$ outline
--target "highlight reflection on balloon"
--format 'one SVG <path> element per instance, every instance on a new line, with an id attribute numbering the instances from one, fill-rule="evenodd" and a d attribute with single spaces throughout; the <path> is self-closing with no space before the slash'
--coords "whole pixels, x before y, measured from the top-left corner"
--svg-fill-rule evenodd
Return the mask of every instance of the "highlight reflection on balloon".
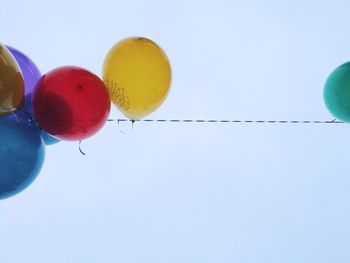
<path id="1" fill-rule="evenodd" d="M 0 199 L 8 198 L 22 191 L 30 185 L 35 179 L 39 173 L 43 164 L 45 153 L 45 146 L 39 134 L 38 130 L 24 124 L 7 120 L 0 120 L 0 136 L 1 140 L 0 149 Z"/>
<path id="2" fill-rule="evenodd" d="M 157 44 L 150 40 L 145 38 L 134 37 L 125 39 L 121 41 L 111 48 L 105 59 L 103 69 L 103 77 L 110 94 L 111 98 L 114 103 L 125 116 L 133 120 L 140 119 L 154 111 L 160 106 L 167 96 L 170 87 L 171 79 L 171 69 L 169 61 L 165 53 Z"/>
<path id="3" fill-rule="evenodd" d="M 21 71 L 16 61 L 8 49 L 4 45 L 0 43 L 0 117 L 8 115 L 14 111 L 21 106 L 23 100 L 24 94 L 24 83 Z"/>

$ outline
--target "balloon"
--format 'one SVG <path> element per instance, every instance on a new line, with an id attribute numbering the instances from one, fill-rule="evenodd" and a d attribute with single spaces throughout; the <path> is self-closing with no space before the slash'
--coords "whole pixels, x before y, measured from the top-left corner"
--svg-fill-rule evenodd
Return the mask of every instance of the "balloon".
<path id="1" fill-rule="evenodd" d="M 325 85 L 324 90 L 324 100 L 327 107 L 330 112 L 333 116 L 339 120 L 350 123 L 350 62 L 348 62 L 335 69 L 328 78 Z"/>
<path id="2" fill-rule="evenodd" d="M 40 78 L 41 74 L 38 68 L 35 64 L 30 58 L 20 51 L 10 46 L 6 46 L 16 60 L 19 65 L 22 72 L 23 77 L 24 81 L 24 92 L 25 96 L 23 105 L 16 111 L 15 116 L 10 116 L 9 118 L 22 120 L 22 122 L 26 123 L 31 126 L 40 129 L 39 125 L 37 124 L 32 115 L 32 111 L 31 96 L 36 84 Z M 47 134 L 45 131 L 41 130 L 40 133 L 46 145 L 50 145 L 60 142 L 56 139 Z"/>
<path id="3" fill-rule="evenodd" d="M 2 120 L 0 123 L 0 136 L 1 140 L 0 149 L 0 199 L 8 198 L 22 191 L 30 185 L 35 179 L 39 173 L 43 164 L 45 153 L 45 146 L 37 130 L 34 129 L 24 124 L 6 120 Z"/>
<path id="4" fill-rule="evenodd" d="M 16 61 L 8 49 L 4 45 L 0 43 L 0 117 L 5 116 L 11 113 L 21 106 L 23 100 L 24 94 L 24 83 L 21 71 Z"/>
<path id="5" fill-rule="evenodd" d="M 19 64 L 24 80 L 24 94 L 25 96 L 31 94 L 37 82 L 40 78 L 41 74 L 38 68 L 30 58 L 18 50 L 12 47 L 8 46 L 7 47 L 8 49 Z M 27 110 L 31 111 L 31 101 L 29 100 L 25 100 L 26 108 Z"/>
<path id="6" fill-rule="evenodd" d="M 111 98 L 114 103 L 124 115 L 130 119 L 135 120 L 140 119 L 154 111 L 160 106 L 167 96 L 170 87 L 171 79 L 171 69 L 169 61 L 165 53 L 157 44 L 150 40 L 145 38 L 134 37 L 125 39 L 113 46 L 105 58 L 103 69 L 103 77 Z"/>
<path id="7" fill-rule="evenodd" d="M 94 135 L 104 124 L 107 120 L 109 114 L 111 102 L 106 88 L 101 79 L 92 73 L 82 68 L 70 66 L 55 69 L 42 76 L 33 92 L 32 101 L 34 116 L 43 130 L 55 137 L 62 140 L 78 141 Z"/>
<path id="8" fill-rule="evenodd" d="M 24 107 L 26 111 L 31 112 L 32 112 L 31 99 L 31 95 L 33 91 L 36 84 L 40 78 L 41 74 L 38 68 L 35 64 L 30 58 L 20 51 L 12 47 L 8 46 L 6 46 L 16 60 L 22 72 L 22 74 L 24 81 Z"/>

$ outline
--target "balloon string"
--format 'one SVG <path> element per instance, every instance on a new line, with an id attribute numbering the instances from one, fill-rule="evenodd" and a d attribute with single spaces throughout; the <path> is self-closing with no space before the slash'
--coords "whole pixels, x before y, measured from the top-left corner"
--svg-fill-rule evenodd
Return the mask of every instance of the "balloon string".
<path id="1" fill-rule="evenodd" d="M 115 119 L 117 120 L 112 119 L 108 119 L 108 122 L 112 122 L 117 121 L 118 125 L 119 132 L 121 132 L 123 134 L 127 134 L 129 133 L 121 129 L 120 124 L 120 122 L 129 121 L 131 122 L 131 129 L 130 131 L 132 132 L 134 128 L 135 120 L 129 120 Z"/>
<path id="2" fill-rule="evenodd" d="M 79 144 L 79 150 L 81 154 L 85 156 L 86 154 L 86 153 L 82 151 L 81 146 L 82 141 L 80 139 Z"/>
<path id="3" fill-rule="evenodd" d="M 251 123 L 260 124 L 344 124 L 344 122 L 334 119 L 330 121 L 320 120 L 232 120 L 202 119 L 148 119 L 140 120 L 118 119 L 109 119 L 110 122 L 117 121 L 119 126 L 120 122 L 132 122 L 132 126 L 136 122 L 151 122 L 174 123 L 236 123 L 247 124 Z"/>

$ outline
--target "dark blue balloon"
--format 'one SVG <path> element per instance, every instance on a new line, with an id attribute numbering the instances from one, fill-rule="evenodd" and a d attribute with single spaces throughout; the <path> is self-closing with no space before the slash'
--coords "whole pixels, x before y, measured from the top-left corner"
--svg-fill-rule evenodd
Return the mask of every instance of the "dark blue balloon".
<path id="1" fill-rule="evenodd" d="M 17 194 L 26 188 L 35 180 L 41 169 L 44 161 L 45 153 L 45 145 L 37 129 L 35 129 L 25 124 L 18 122 L 8 120 L 4 120 L 0 121 L 0 199 L 4 199 Z"/>

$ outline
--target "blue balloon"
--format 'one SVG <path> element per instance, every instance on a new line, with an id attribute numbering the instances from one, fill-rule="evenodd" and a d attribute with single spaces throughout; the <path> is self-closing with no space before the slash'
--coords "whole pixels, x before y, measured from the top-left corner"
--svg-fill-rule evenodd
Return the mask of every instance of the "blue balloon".
<path id="1" fill-rule="evenodd" d="M 6 119 L 1 121 L 0 122 L 0 136 L 1 140 L 0 147 L 0 199 L 8 198 L 17 194 L 27 188 L 35 179 L 38 175 L 43 165 L 45 154 L 45 145 L 37 129 L 35 129 L 25 124 Z"/>

